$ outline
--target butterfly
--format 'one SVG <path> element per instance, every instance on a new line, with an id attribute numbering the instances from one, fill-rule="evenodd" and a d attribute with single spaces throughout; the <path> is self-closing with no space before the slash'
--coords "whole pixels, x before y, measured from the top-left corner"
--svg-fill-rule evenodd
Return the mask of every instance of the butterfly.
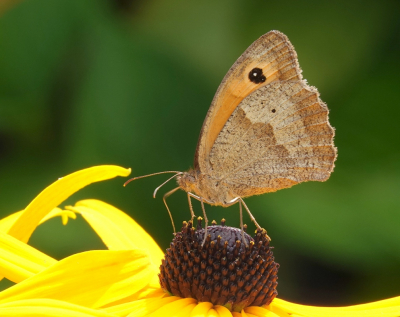
<path id="1" fill-rule="evenodd" d="M 242 198 L 272 192 L 306 181 L 326 181 L 333 170 L 338 151 L 333 143 L 334 131 L 328 120 L 328 108 L 320 99 L 317 89 L 308 85 L 302 76 L 295 50 L 286 35 L 274 30 L 265 34 L 255 41 L 235 62 L 222 81 L 212 101 L 201 130 L 194 158 L 194 167 L 186 172 L 168 171 L 133 178 L 126 183 L 139 178 L 165 173 L 176 173 L 154 191 L 154 197 L 159 188 L 176 176 L 178 186 L 164 195 L 164 201 L 172 221 L 172 217 L 165 199 L 179 189 L 186 190 L 193 222 L 194 214 L 190 198 L 195 198 L 201 202 L 205 223 L 205 238 L 207 234 L 207 218 L 204 207 L 204 203 L 226 207 L 239 203 L 241 224 L 243 230 L 242 204 L 257 227 L 261 229 Z"/>

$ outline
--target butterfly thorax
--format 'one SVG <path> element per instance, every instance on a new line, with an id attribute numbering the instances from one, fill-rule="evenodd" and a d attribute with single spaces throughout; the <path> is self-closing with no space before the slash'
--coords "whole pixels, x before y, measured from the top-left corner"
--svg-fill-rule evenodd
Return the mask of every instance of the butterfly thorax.
<path id="1" fill-rule="evenodd" d="M 219 179 L 214 178 L 209 175 L 204 174 L 197 170 L 192 169 L 187 172 L 185 172 L 181 175 L 177 177 L 177 181 L 180 188 L 184 190 L 195 194 L 209 202 L 215 205 L 227 206 L 229 202 L 238 196 L 223 182 Z"/>

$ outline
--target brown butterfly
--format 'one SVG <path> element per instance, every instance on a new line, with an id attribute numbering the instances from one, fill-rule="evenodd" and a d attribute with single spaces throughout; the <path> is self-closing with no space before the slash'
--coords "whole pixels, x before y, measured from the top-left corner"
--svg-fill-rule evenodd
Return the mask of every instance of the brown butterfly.
<path id="1" fill-rule="evenodd" d="M 206 225 L 204 238 L 207 234 L 207 218 L 203 203 L 227 207 L 239 202 L 242 230 L 242 204 L 246 209 L 253 222 L 260 228 L 242 198 L 280 190 L 305 181 L 326 181 L 333 170 L 337 152 L 333 142 L 334 130 L 328 121 L 328 108 L 320 99 L 317 89 L 310 86 L 303 80 L 294 48 L 286 36 L 278 31 L 270 31 L 259 38 L 240 56 L 227 73 L 217 91 L 204 121 L 195 154 L 194 167 L 187 172 L 168 171 L 160 173 L 177 173 L 155 189 L 154 198 L 158 189 L 175 176 L 179 186 L 164 195 L 164 202 L 171 216 L 165 199 L 180 188 L 187 192 L 192 219 L 194 214 L 191 202 L 191 196 L 201 202 Z M 131 179 L 126 184 L 135 179 L 160 174 L 156 173 Z"/>

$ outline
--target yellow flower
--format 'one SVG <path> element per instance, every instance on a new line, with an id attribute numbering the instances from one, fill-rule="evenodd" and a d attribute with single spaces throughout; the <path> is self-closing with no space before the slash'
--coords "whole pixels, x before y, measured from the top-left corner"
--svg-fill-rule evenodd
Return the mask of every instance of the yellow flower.
<path id="1" fill-rule="evenodd" d="M 130 217 L 116 208 L 98 200 L 84 200 L 62 210 L 57 207 L 72 194 L 90 183 L 130 174 L 130 170 L 115 166 L 97 166 L 76 172 L 58 180 L 40 193 L 23 211 L 12 214 L 0 221 L 0 275 L 16 283 L 0 293 L 0 316 L 130 316 L 217 316 L 226 317 L 231 316 L 290 317 L 308 316 L 391 317 L 400 316 L 400 297 L 360 305 L 344 307 L 313 307 L 291 303 L 278 298 L 273 299 L 269 305 L 260 307 L 254 306 L 245 307 L 241 312 L 232 312 L 223 306 L 214 305 L 210 302 L 199 302 L 193 298 L 183 298 L 171 295 L 161 289 L 158 278 L 159 268 L 164 254 L 154 240 Z M 82 252 L 58 261 L 28 245 L 27 242 L 38 225 L 55 216 L 61 216 L 65 225 L 70 217 L 75 219 L 76 213 L 80 214 L 90 225 L 104 242 L 109 250 Z"/>

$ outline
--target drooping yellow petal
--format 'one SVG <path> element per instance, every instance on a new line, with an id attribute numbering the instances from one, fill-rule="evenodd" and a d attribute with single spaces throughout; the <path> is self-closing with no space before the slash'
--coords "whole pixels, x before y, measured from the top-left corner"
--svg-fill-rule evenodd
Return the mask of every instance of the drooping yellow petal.
<path id="1" fill-rule="evenodd" d="M 76 215 L 74 212 L 67 210 L 63 210 L 59 208 L 55 208 L 49 212 L 44 218 L 43 217 L 39 223 L 40 224 L 41 224 L 54 217 L 61 216 L 63 224 L 66 225 L 67 223 L 68 218 L 76 219 Z M 24 211 L 20 211 L 12 214 L 0 220 L 0 231 L 7 232 L 8 232 L 11 227 L 20 216 L 23 212 Z"/>
<path id="2" fill-rule="evenodd" d="M 0 316 L 5 317 L 34 316 L 55 317 L 53 316 L 66 317 L 117 317 L 117 315 L 98 310 L 92 309 L 58 300 L 48 299 L 42 299 L 19 300 L 3 304 L 0 304 Z"/>
<path id="3" fill-rule="evenodd" d="M 138 224 L 130 217 L 120 210 L 108 204 L 98 200 L 90 200 L 83 200 L 76 203 L 74 207 L 65 207 L 68 209 L 81 214 L 96 232 L 110 250 L 142 249 L 147 251 L 157 271 L 164 255 L 160 248 L 151 236 Z"/>
<path id="4" fill-rule="evenodd" d="M 106 251 L 90 251 L 76 254 L 62 260 L 34 276 L 20 283 L 15 285 L 0 293 L 0 304 L 17 300 L 37 298 L 45 298 L 61 300 L 91 308 L 97 308 L 133 294 L 146 286 L 154 273 L 147 254 L 140 250 L 114 251 Z"/>
<path id="5" fill-rule="evenodd" d="M 291 314 L 296 314 L 301 316 L 314 317 L 337 317 L 335 316 L 344 317 L 374 317 L 378 316 L 383 317 L 395 317 L 400 316 L 400 297 L 393 298 L 371 303 L 344 307 L 323 307 L 309 306 L 291 303 L 280 299 L 274 299 L 270 306 L 280 308 Z"/>
<path id="6" fill-rule="evenodd" d="M 59 179 L 42 191 L 25 209 L 8 231 L 9 234 L 22 241 L 27 242 L 33 231 L 44 217 L 53 209 L 78 190 L 92 183 L 116 177 L 117 176 L 128 176 L 132 170 L 117 166 L 109 165 L 104 165 L 102 166 L 97 166 L 81 170 Z"/>
<path id="7" fill-rule="evenodd" d="M 158 309 L 152 313 L 147 316 L 156 317 L 163 317 L 167 316 L 170 317 L 176 317 L 182 315 L 182 312 L 185 312 L 186 316 L 190 316 L 190 313 L 198 302 L 195 299 L 191 298 L 183 298 L 162 306 Z M 188 313 L 187 310 L 191 310 Z"/>
<path id="8" fill-rule="evenodd" d="M 249 312 L 247 312 L 244 308 L 241 313 L 242 313 L 242 317 L 260 317 L 260 316 L 264 317 L 263 315 L 259 315 L 253 314 Z M 272 315 L 268 314 L 271 312 L 267 312 L 267 317 L 278 317 L 278 316 L 274 314 Z"/>
<path id="9" fill-rule="evenodd" d="M 177 317 L 186 317 L 190 315 L 193 310 L 196 306 L 196 302 L 185 307 L 181 310 L 176 312 L 174 315 Z"/>
<path id="10" fill-rule="evenodd" d="M 219 313 L 218 315 L 217 311 L 213 308 L 209 310 L 207 314 L 207 317 L 219 317 Z"/>
<path id="11" fill-rule="evenodd" d="M 206 317 L 208 312 L 213 306 L 213 304 L 209 302 L 200 302 L 193 310 L 191 313 L 190 317 Z"/>
<path id="12" fill-rule="evenodd" d="M 217 312 L 218 313 L 220 317 L 232 317 L 232 313 L 225 307 L 223 306 L 217 305 L 214 307 Z"/>
<path id="13" fill-rule="evenodd" d="M 241 312 L 241 316 L 244 317 L 259 317 L 250 313 L 245 312 L 245 310 L 242 310 Z"/>
<path id="14" fill-rule="evenodd" d="M 43 253 L 32 247 L 1 231 L 0 232 L 0 275 L 5 277 L 13 282 L 18 283 L 29 277 L 30 277 L 45 269 L 49 266 L 55 264 L 57 261 Z"/>

